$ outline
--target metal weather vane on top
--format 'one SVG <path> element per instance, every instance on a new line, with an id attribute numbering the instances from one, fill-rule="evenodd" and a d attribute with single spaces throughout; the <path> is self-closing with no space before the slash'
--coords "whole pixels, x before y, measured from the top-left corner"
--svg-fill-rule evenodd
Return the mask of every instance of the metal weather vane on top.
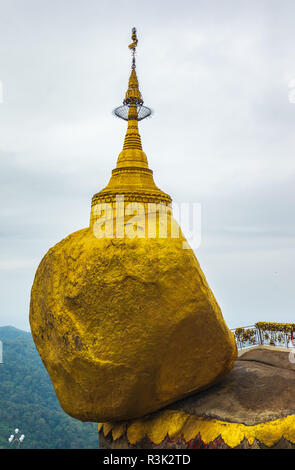
<path id="1" fill-rule="evenodd" d="M 134 68 L 134 70 L 136 66 L 135 61 L 135 54 L 138 41 L 136 32 L 136 28 L 134 26 L 132 29 L 132 35 L 131 37 L 133 42 L 128 46 L 132 51 L 132 68 Z"/>

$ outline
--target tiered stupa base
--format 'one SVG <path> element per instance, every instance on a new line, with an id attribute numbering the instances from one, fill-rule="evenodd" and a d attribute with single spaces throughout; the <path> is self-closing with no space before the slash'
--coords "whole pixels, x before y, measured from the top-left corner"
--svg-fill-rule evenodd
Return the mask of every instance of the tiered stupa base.
<path id="1" fill-rule="evenodd" d="M 289 352 L 260 347 L 249 351 L 238 358 L 233 369 L 223 381 L 207 390 L 173 404 L 144 418 L 126 422 L 99 424 L 99 438 L 100 448 L 113 449 L 133 448 L 138 449 L 159 449 L 242 448 L 246 449 L 253 448 L 295 448 L 295 364 L 290 361 Z"/>

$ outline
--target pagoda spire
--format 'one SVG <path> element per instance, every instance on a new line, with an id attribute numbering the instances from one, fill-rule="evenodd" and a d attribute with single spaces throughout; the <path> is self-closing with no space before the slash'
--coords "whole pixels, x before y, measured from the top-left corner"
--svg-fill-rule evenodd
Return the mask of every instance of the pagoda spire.
<path id="1" fill-rule="evenodd" d="M 128 88 L 125 94 L 125 98 L 122 105 L 114 110 L 115 115 L 128 121 L 128 125 L 123 146 L 123 151 L 131 149 L 142 150 L 141 138 L 138 129 L 138 121 L 143 119 L 151 115 L 151 110 L 145 106 L 143 106 L 144 101 L 143 101 L 141 93 L 139 89 L 139 84 L 136 72 L 136 60 L 135 55 L 138 42 L 136 28 L 133 28 L 131 37 L 133 42 L 128 46 L 132 53 L 132 58 L 131 71 L 128 84 Z"/>
<path id="2" fill-rule="evenodd" d="M 137 107 L 143 105 L 143 100 L 139 89 L 139 85 L 137 76 L 136 71 L 136 61 L 135 57 L 136 49 L 138 42 L 136 31 L 136 28 L 132 28 L 132 43 L 128 46 L 132 52 L 132 61 L 131 72 L 128 84 L 128 88 L 126 92 L 125 98 L 122 104 L 129 107 L 128 116 L 128 126 L 124 141 L 123 150 L 132 149 L 132 148 L 142 150 L 142 145 L 137 123 L 138 121 L 138 114 Z"/>
<path id="3" fill-rule="evenodd" d="M 115 203 L 118 195 L 124 196 L 125 202 L 137 202 L 162 204 L 166 206 L 170 206 L 171 202 L 170 196 L 159 189 L 154 182 L 152 170 L 148 168 L 148 163 L 146 155 L 142 149 L 141 138 L 138 129 L 138 122 L 144 119 L 152 114 L 152 110 L 145 105 L 140 90 L 136 70 L 136 62 L 135 55 L 138 42 L 136 28 L 132 28 L 132 43 L 128 46 L 132 53 L 131 71 L 128 83 L 128 87 L 122 105 L 114 109 L 113 113 L 118 117 L 128 122 L 123 148 L 118 157 L 116 167 L 112 172 L 112 175 L 108 184 L 104 189 L 94 195 L 92 201 L 92 206 L 102 202 Z"/>

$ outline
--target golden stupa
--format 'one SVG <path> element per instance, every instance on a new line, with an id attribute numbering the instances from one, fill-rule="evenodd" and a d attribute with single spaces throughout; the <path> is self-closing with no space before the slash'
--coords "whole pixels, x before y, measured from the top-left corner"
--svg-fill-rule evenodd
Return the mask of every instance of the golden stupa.
<path id="1" fill-rule="evenodd" d="M 48 371 L 61 405 L 68 414 L 83 421 L 119 421 L 143 416 L 219 381 L 231 370 L 237 354 L 235 339 L 225 323 L 220 309 L 193 252 L 189 247 L 172 215 L 171 198 L 156 186 L 144 152 L 143 153 L 137 122 L 150 114 L 149 108 L 145 107 L 139 89 L 135 66 L 136 32 L 135 27 L 132 32 L 132 69 L 123 106 L 116 108 L 115 113 L 129 122 L 123 147 L 108 185 L 104 189 L 93 196 L 89 227 L 73 233 L 49 250 L 39 265 L 31 292 L 30 321 L 33 338 L 44 364 Z"/>

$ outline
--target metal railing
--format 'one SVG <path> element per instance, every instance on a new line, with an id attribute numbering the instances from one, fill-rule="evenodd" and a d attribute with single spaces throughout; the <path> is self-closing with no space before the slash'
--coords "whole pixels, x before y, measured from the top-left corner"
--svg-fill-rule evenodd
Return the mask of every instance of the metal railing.
<path id="1" fill-rule="evenodd" d="M 293 340 L 293 332 L 295 329 L 295 324 L 294 326 L 294 330 L 292 330 L 292 324 L 282 324 L 278 323 L 278 328 L 274 327 L 275 323 L 260 323 L 264 327 L 262 328 L 259 327 L 259 323 L 256 324 L 243 327 L 236 328 L 231 330 L 234 334 L 238 349 L 247 348 L 254 346 L 261 345 L 265 345 L 283 347 L 290 348 L 290 341 Z M 290 331 L 283 331 L 287 329 L 288 327 Z"/>

